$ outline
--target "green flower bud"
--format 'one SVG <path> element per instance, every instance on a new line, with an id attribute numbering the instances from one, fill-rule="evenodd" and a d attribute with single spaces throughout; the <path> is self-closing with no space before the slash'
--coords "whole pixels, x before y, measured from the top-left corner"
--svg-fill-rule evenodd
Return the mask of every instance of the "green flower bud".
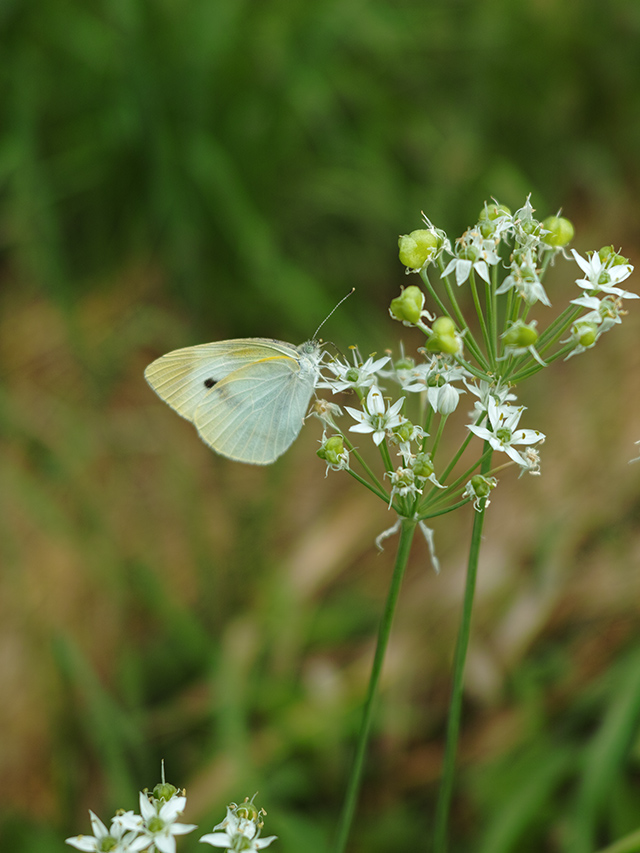
<path id="1" fill-rule="evenodd" d="M 589 347 L 595 343 L 597 336 L 597 326 L 595 323 L 588 321 L 582 321 L 574 324 L 573 331 L 575 337 L 579 345 L 586 348 Z"/>
<path id="2" fill-rule="evenodd" d="M 552 247 L 557 248 L 561 248 L 567 245 L 573 239 L 575 231 L 572 223 L 564 217 L 550 216 L 545 219 L 542 223 L 543 228 L 549 232 L 543 236 L 543 242 Z"/>
<path id="3" fill-rule="evenodd" d="M 455 355 L 461 351 L 462 346 L 460 337 L 457 335 L 454 322 L 449 316 L 440 316 L 432 324 L 432 335 L 427 339 L 426 346 L 427 351 L 432 352 L 440 352 L 451 355 Z"/>
<path id="4" fill-rule="evenodd" d="M 470 483 L 474 492 L 478 498 L 482 498 L 487 497 L 495 486 L 496 482 L 494 478 L 489 479 L 479 474 L 472 476 Z"/>
<path id="5" fill-rule="evenodd" d="M 490 204 L 485 204 L 480 213 L 478 221 L 481 223 L 483 222 L 492 221 L 504 215 L 511 215 L 511 210 L 507 206 L 496 203 L 488 203 Z"/>
<path id="6" fill-rule="evenodd" d="M 617 253 L 612 245 L 601 248 L 598 253 L 601 262 L 610 268 L 610 267 L 618 265 L 625 265 L 629 263 L 629 259 Z"/>
<path id="7" fill-rule="evenodd" d="M 414 429 L 414 425 L 410 421 L 406 421 L 393 429 L 393 435 L 397 438 L 398 442 L 406 442 L 411 440 Z"/>
<path id="8" fill-rule="evenodd" d="M 338 435 L 334 435 L 327 439 L 321 447 L 317 451 L 317 456 L 332 465 L 339 465 L 344 452 L 344 445 L 342 436 Z"/>
<path id="9" fill-rule="evenodd" d="M 392 300 L 390 306 L 389 310 L 392 317 L 400 321 L 415 324 L 419 322 L 424 305 L 425 299 L 424 294 L 419 287 L 413 285 L 403 289 L 400 296 Z"/>
<path id="10" fill-rule="evenodd" d="M 495 232 L 495 221 L 500 217 L 504 215 L 510 215 L 511 212 L 509 208 L 503 205 L 492 203 L 484 206 L 480 213 L 478 220 L 478 224 L 483 237 L 488 238 Z"/>
<path id="11" fill-rule="evenodd" d="M 398 240 L 399 250 L 399 259 L 403 265 L 410 269 L 421 269 L 427 261 L 431 260 L 435 255 L 439 247 L 439 240 L 437 235 L 430 230 L 424 229 L 412 231 L 409 235 L 401 235 Z"/>
<path id="12" fill-rule="evenodd" d="M 413 369 L 415 366 L 415 360 L 406 356 L 399 359 L 394 363 L 394 367 L 396 371 L 409 370 Z"/>
<path id="13" fill-rule="evenodd" d="M 432 328 L 433 333 L 439 335 L 452 335 L 455 333 L 456 329 L 454 321 L 449 316 L 440 316 L 433 321 Z"/>
<path id="14" fill-rule="evenodd" d="M 258 823 L 260 816 L 260 811 L 253 803 L 247 800 L 238 806 L 233 810 L 238 818 L 252 821 Z"/>
<path id="15" fill-rule="evenodd" d="M 506 346 L 518 348 L 527 348 L 535 344 L 539 336 L 535 328 L 535 320 L 528 324 L 520 320 L 512 325 L 503 336 L 504 341 Z"/>
<path id="16" fill-rule="evenodd" d="M 432 335 L 427 341 L 425 347 L 427 351 L 436 353 L 439 352 L 450 355 L 455 355 L 459 353 L 461 349 L 461 343 L 460 338 L 456 335 Z"/>
<path id="17" fill-rule="evenodd" d="M 416 477 L 426 479 L 432 475 L 435 469 L 432 461 L 431 454 L 424 452 L 417 453 L 412 463 L 412 469 Z"/>
<path id="18" fill-rule="evenodd" d="M 169 800 L 177 793 L 178 789 L 174 786 L 168 783 L 158 783 L 153 790 L 153 796 L 158 800 L 164 800 L 165 802 Z"/>

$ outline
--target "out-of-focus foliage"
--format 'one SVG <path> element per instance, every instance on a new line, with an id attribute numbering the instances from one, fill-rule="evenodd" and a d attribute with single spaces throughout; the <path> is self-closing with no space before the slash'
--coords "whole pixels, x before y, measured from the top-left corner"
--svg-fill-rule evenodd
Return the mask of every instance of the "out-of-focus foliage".
<path id="1" fill-rule="evenodd" d="M 444 226 L 463 230 L 490 192 L 514 206 L 531 190 L 540 209 L 564 204 L 570 214 L 607 214 L 638 194 L 640 135 L 640 9 L 635 2 L 532 2 L 493 0 L 482 3 L 410 0 L 215 0 L 95 0 L 6 0 L 0 13 L 2 59 L 0 86 L 2 241 L 12 268 L 37 277 L 40 285 L 68 300 L 85 291 L 87 281 L 133 256 L 153 256 L 165 271 L 167 287 L 201 323 L 236 330 L 256 329 L 266 310 L 283 316 L 283 325 L 312 330 L 334 300 L 356 283 L 366 294 L 385 292 L 393 269 L 388 238 L 419 223 L 420 208 Z"/>
<path id="2" fill-rule="evenodd" d="M 384 318 L 388 301 L 406 280 L 396 259 L 396 236 L 420 226 L 420 209 L 453 234 L 461 232 L 491 193 L 515 208 L 530 190 L 542 216 L 562 205 L 590 246 L 614 242 L 637 263 L 640 126 L 640 3 L 543 0 L 315 0 L 5 0 L 0 6 L 0 679 L 0 771 L 4 780 L 0 849 L 38 853 L 61 849 L 64 836 L 89 829 L 86 809 L 134 808 L 137 788 L 155 784 L 162 756 L 171 782 L 188 787 L 190 815 L 206 831 L 224 815 L 224 803 L 258 790 L 282 849 L 325 853 L 339 807 L 391 556 L 376 557 L 372 540 L 390 521 L 387 513 L 336 475 L 327 478 L 314 453 L 321 428 L 311 421 L 285 459 L 265 471 L 229 463 L 212 455 L 187 425 L 157 401 L 141 379 L 145 363 L 170 348 L 228 336 L 276 335 L 299 343 L 354 284 L 358 290 L 322 332 L 340 344 L 397 348 L 399 329 Z M 627 466 L 640 421 L 636 324 L 630 315 L 619 337 L 553 371 L 524 402 L 547 439 L 539 482 L 502 482 L 490 509 L 469 668 L 454 834 L 458 850 L 587 853 L 636 826 L 639 771 L 637 467 Z M 436 528 L 443 575 L 432 575 L 424 548 L 408 573 L 394 631 L 352 850 L 371 853 L 422 848 L 430 826 L 470 517 L 463 515 Z"/>

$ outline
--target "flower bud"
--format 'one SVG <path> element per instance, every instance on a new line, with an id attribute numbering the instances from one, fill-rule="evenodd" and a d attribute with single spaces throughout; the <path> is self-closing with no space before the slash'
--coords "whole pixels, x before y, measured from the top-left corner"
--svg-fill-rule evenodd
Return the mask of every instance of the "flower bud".
<path id="1" fill-rule="evenodd" d="M 456 333 L 455 324 L 451 318 L 447 316 L 440 316 L 432 324 L 432 335 L 427 339 L 426 346 L 427 351 L 432 352 L 441 352 L 450 355 L 454 355 L 460 352 L 462 348 L 462 342 L 460 336 Z"/>
<path id="2" fill-rule="evenodd" d="M 450 383 L 445 383 L 440 387 L 429 387 L 427 393 L 430 405 L 437 412 L 443 415 L 449 415 L 457 408 L 460 396 L 462 392 Z"/>
<path id="3" fill-rule="evenodd" d="M 557 248 L 561 248 L 567 245 L 573 239 L 575 231 L 572 223 L 564 217 L 550 216 L 545 219 L 542 223 L 543 228 L 550 233 L 543 234 L 543 242 L 552 247 Z"/>
<path id="4" fill-rule="evenodd" d="M 573 329 L 573 334 L 579 345 L 586 348 L 591 346 L 596 341 L 598 328 L 594 322 L 588 321 L 579 321 L 574 324 Z"/>
<path id="5" fill-rule="evenodd" d="M 317 451 L 317 456 L 331 465 L 339 465 L 344 455 L 344 445 L 342 436 L 338 435 L 334 435 L 327 439 Z"/>
<path id="6" fill-rule="evenodd" d="M 158 783 L 153 790 L 153 796 L 158 800 L 168 801 L 179 791 L 176 787 L 168 783 Z"/>
<path id="7" fill-rule="evenodd" d="M 629 259 L 617 253 L 614 249 L 612 245 L 603 247 L 598 252 L 601 262 L 609 268 L 618 265 L 625 265 L 629 264 Z"/>
<path id="8" fill-rule="evenodd" d="M 456 329 L 454 321 L 449 316 L 440 316 L 433 321 L 432 328 L 432 333 L 439 335 L 452 335 L 455 333 Z"/>
<path id="9" fill-rule="evenodd" d="M 403 289 L 400 296 L 392 299 L 389 310 L 392 317 L 400 321 L 412 324 L 416 324 L 420 319 L 425 300 L 424 294 L 419 287 L 413 285 Z"/>
<path id="10" fill-rule="evenodd" d="M 416 477 L 427 479 L 434 473 L 435 468 L 430 453 L 426 452 L 419 452 L 414 458 L 411 464 L 412 469 Z"/>
<path id="11" fill-rule="evenodd" d="M 480 212 L 478 220 L 480 223 L 494 220 L 502 216 L 511 214 L 511 210 L 507 206 L 497 203 L 485 204 Z"/>
<path id="12" fill-rule="evenodd" d="M 437 235 L 433 231 L 425 229 L 413 230 L 410 234 L 400 236 L 398 241 L 399 251 L 399 258 L 402 264 L 408 268 L 416 270 L 421 269 L 427 261 L 431 260 L 435 255 L 439 247 L 439 240 Z"/>
<path id="13" fill-rule="evenodd" d="M 488 238 L 492 236 L 496 228 L 495 221 L 504 216 L 508 216 L 512 213 L 509 208 L 501 204 L 491 203 L 484 206 L 479 215 L 478 224 L 481 232 L 484 238 Z"/>
<path id="14" fill-rule="evenodd" d="M 490 502 L 489 497 L 490 491 L 497 486 L 497 480 L 493 477 L 486 477 L 480 474 L 476 474 L 467 483 L 463 494 L 473 500 L 474 508 L 478 511 L 489 506 Z"/>
<path id="15" fill-rule="evenodd" d="M 483 498 L 488 496 L 493 488 L 495 488 L 496 482 L 494 478 L 489 479 L 479 474 L 472 476 L 470 481 L 471 487 L 473 491 L 478 498 Z"/>
<path id="16" fill-rule="evenodd" d="M 393 429 L 393 436 L 401 443 L 405 443 L 411 440 L 414 434 L 415 426 L 408 420 Z"/>
<path id="17" fill-rule="evenodd" d="M 533 321 L 529 324 L 524 323 L 522 320 L 518 320 L 504 333 L 503 338 L 506 346 L 518 348 L 527 348 L 535 344 L 539 336 L 535 328 L 536 321 Z"/>

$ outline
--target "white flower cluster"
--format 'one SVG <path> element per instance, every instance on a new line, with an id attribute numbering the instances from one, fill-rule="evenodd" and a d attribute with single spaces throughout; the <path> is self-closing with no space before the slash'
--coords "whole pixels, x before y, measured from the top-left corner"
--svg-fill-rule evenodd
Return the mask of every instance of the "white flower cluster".
<path id="1" fill-rule="evenodd" d="M 489 504 L 488 495 L 497 483 L 489 464 L 493 451 L 502 453 L 524 473 L 540 474 L 538 446 L 546 438 L 539 430 L 519 427 L 525 408 L 517 403 L 513 388 L 560 357 L 566 359 L 594 346 L 601 335 L 622 321 L 622 300 L 639 296 L 620 287 L 634 267 L 610 246 L 584 256 L 565 250 L 573 235 L 573 225 L 558 215 L 538 222 L 529 199 L 515 214 L 497 202 L 483 207 L 478 222 L 454 242 L 425 218 L 426 227 L 399 238 L 399 255 L 408 272 L 419 274 L 424 286 L 406 286 L 389 307 L 392 318 L 422 331 L 427 338 L 414 359 L 403 354 L 394 361 L 390 355 L 362 357 L 354 346 L 351 359 L 336 358 L 326 364 L 318 386 L 337 394 L 348 393 L 360 404 L 343 406 L 355 423 L 343 428 L 337 422 L 343 411 L 333 402 L 318 400 L 315 413 L 326 425 L 318 455 L 327 462 L 327 471 L 345 470 L 393 507 L 399 517 L 419 521 L 434 553 L 432 534 L 423 521 L 469 502 L 479 511 Z M 552 304 L 542 282 L 547 269 L 559 255 L 578 264 L 580 272 L 575 280 L 581 292 L 556 319 L 539 330 L 540 318 L 531 319 L 529 313 L 535 305 L 548 307 Z M 476 398 L 461 448 L 449 463 L 443 464 L 438 453 L 445 420 L 457 410 L 461 395 L 469 392 Z M 381 454 L 385 473 L 379 478 L 362 458 L 351 440 L 352 434 L 369 435 Z M 474 464 L 460 474 L 458 465 L 473 435 L 484 442 Z M 467 284 L 471 295 L 459 304 L 459 288 Z M 378 538 L 380 542 L 398 528 L 396 524 Z M 432 282 L 429 273 L 433 267 L 437 271 Z M 356 472 L 356 460 L 364 473 Z"/>
<path id="2" fill-rule="evenodd" d="M 142 850 L 151 853 L 176 853 L 176 836 L 183 835 L 196 829 L 197 825 L 179 823 L 178 818 L 184 811 L 187 797 L 174 787 L 163 782 L 155 788 L 153 794 L 143 790 L 139 796 L 140 813 L 120 811 L 113 817 L 109 828 L 90 810 L 90 817 L 93 835 L 79 835 L 65 839 L 66 843 L 79 850 L 89 853 L 135 853 Z M 214 832 L 203 835 L 199 841 L 231 851 L 256 851 L 268 846 L 276 837 L 259 838 L 263 824 L 262 817 L 266 813 L 247 799 L 241 806 L 233 803 L 228 806 L 226 818 L 214 828 Z"/>

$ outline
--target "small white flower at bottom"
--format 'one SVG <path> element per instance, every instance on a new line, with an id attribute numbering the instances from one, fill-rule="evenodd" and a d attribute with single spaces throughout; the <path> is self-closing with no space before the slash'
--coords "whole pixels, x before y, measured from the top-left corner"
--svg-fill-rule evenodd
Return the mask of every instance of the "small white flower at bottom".
<path id="1" fill-rule="evenodd" d="M 149 839 L 139 835 L 137 831 L 127 828 L 117 816 L 112 819 L 112 825 L 109 831 L 104 824 L 91 810 L 90 817 L 94 836 L 80 835 L 66 839 L 65 843 L 87 853 L 100 853 L 108 848 L 113 853 L 135 853 L 144 849 L 149 846 Z M 127 812 L 126 815 L 133 817 L 133 812 Z M 111 847 L 106 846 L 112 841 Z M 136 816 L 138 820 L 142 819 Z"/>
<path id="2" fill-rule="evenodd" d="M 140 792 L 140 807 L 141 817 L 135 816 L 131 820 L 121 821 L 128 829 L 137 829 L 141 834 L 147 845 L 153 843 L 158 853 L 176 853 L 176 845 L 175 836 L 185 834 L 197 828 L 197 825 L 177 823 L 177 819 L 184 810 L 186 803 L 186 796 L 173 795 L 167 802 L 151 800 L 145 792 Z"/>
<path id="3" fill-rule="evenodd" d="M 200 838 L 200 841 L 214 846 L 232 851 L 255 851 L 268 847 L 278 836 L 271 836 L 263 838 L 259 837 L 260 829 L 255 820 L 238 817 L 232 807 L 227 807 L 227 817 L 214 828 L 214 832 L 206 834 Z M 220 832 L 215 831 L 219 829 L 225 830 Z"/>

